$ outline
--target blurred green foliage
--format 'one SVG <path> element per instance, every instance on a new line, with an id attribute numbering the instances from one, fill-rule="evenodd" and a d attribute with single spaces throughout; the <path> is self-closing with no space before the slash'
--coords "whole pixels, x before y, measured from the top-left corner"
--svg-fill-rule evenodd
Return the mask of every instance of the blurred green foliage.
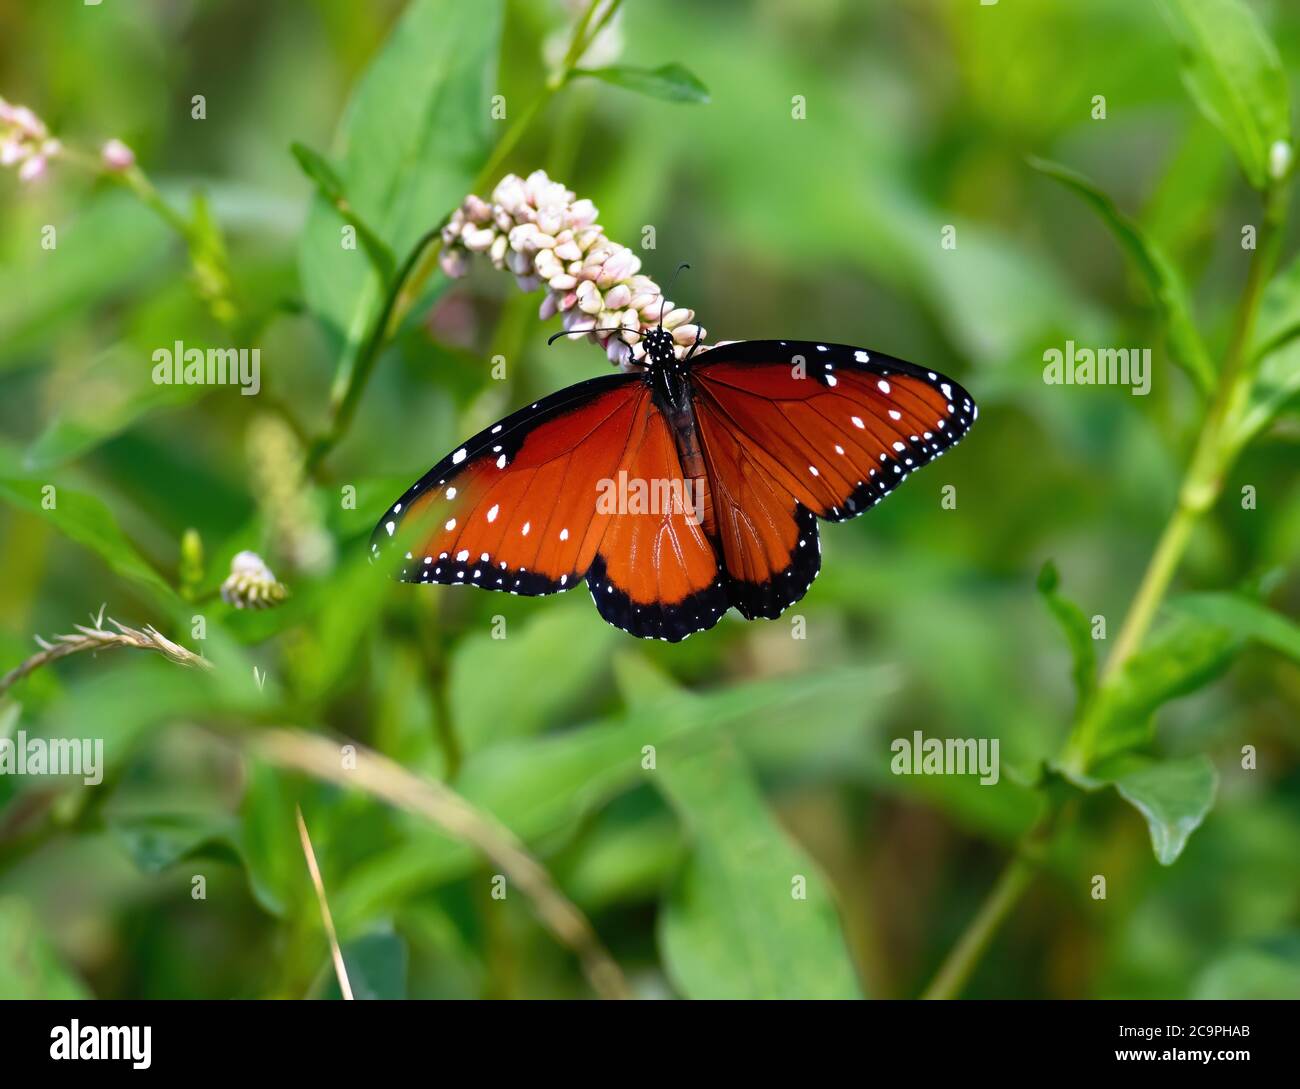
<path id="1" fill-rule="evenodd" d="M 104 784 L 0 775 L 0 997 L 338 997 L 324 931 L 293 820 L 303 808 L 357 996 L 588 996 L 579 966 L 515 889 L 495 900 L 490 862 L 427 819 L 265 762 L 245 742 L 272 723 L 354 740 L 453 788 L 528 844 L 644 996 L 826 997 L 918 994 L 975 914 L 1008 853 L 1046 811 L 1063 815 L 1035 881 L 963 991 L 980 997 L 1300 997 L 1300 628 L 1300 402 L 1300 265 L 1274 146 L 1289 139 L 1300 13 L 1280 1 L 1057 2 L 628 2 L 586 55 L 563 59 L 584 3 L 142 1 L 127 5 L 19 5 L 0 11 L 0 94 L 33 107 L 72 150 L 125 139 L 143 169 L 134 188 L 57 159 L 39 187 L 0 175 L 0 662 L 6 670 L 99 610 L 203 652 L 218 668 L 206 675 L 134 650 L 87 652 L 38 669 L 8 692 L 3 735 L 103 737 Z M 380 510 L 459 440 L 519 405 L 609 366 L 586 342 L 546 346 L 536 302 L 486 267 L 452 286 L 435 272 L 390 310 L 399 276 L 428 264 L 419 242 L 472 189 L 540 168 L 597 204 L 610 237 L 633 246 L 654 226 L 645 270 L 662 281 L 681 260 L 693 266 L 677 291 L 716 339 L 803 338 L 859 343 L 956 374 L 981 402 L 980 423 L 962 446 L 864 519 L 824 530 L 824 570 L 805 600 L 778 622 L 725 622 L 679 646 L 641 644 L 602 624 L 583 591 L 543 601 L 391 584 L 365 563 L 364 542 Z M 1216 433 L 1216 503 L 1195 522 L 1150 636 L 1099 678 L 1170 514 L 1236 338 L 1254 256 L 1241 239 L 1272 216 L 1278 264 L 1239 356 L 1249 382 Z M 1153 347 L 1152 393 L 1043 383 L 1044 352 L 1065 344 Z M 263 392 L 151 383 L 152 352 L 175 344 L 261 348 Z M 1000 739 L 1001 779 L 893 775 L 890 743 L 913 734 Z M 217 595 L 235 553 L 257 550 L 292 591 L 281 608 L 242 613 Z"/>

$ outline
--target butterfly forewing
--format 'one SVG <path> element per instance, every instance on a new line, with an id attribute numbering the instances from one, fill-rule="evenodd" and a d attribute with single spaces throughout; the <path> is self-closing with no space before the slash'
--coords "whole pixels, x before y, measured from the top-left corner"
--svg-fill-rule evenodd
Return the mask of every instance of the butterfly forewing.
<path id="1" fill-rule="evenodd" d="M 372 556 L 399 549 L 398 575 L 403 581 L 474 585 L 528 595 L 541 595 L 571 588 L 588 570 L 611 515 L 597 510 L 598 483 L 616 475 L 643 417 L 649 391 L 635 375 L 613 375 L 590 380 L 557 393 L 490 426 L 436 464 L 389 511 L 371 537 Z"/>

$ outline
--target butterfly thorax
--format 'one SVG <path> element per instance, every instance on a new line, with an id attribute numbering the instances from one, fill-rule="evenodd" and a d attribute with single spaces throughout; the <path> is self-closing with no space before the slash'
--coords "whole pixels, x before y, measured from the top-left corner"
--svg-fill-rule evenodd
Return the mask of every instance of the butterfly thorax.
<path id="1" fill-rule="evenodd" d="M 703 502 L 703 510 L 698 513 L 705 531 L 711 538 L 715 533 L 713 507 L 706 464 L 702 455 L 698 425 L 694 409 L 689 378 L 690 364 L 677 358 L 671 332 L 656 328 L 647 331 L 644 338 L 647 354 L 646 377 L 656 404 L 662 412 L 672 433 L 685 480 L 694 485 Z"/>

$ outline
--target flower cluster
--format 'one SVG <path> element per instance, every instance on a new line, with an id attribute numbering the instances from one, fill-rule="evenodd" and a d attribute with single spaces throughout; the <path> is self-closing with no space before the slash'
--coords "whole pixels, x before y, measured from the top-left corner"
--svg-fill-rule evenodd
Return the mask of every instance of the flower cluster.
<path id="1" fill-rule="evenodd" d="M 62 148 L 59 141 L 51 137 L 44 122 L 28 107 L 14 105 L 0 97 L 0 166 L 7 167 L 17 166 L 20 182 L 34 182 L 45 174 L 48 160 L 58 155 Z"/>
<path id="2" fill-rule="evenodd" d="M 623 365 L 644 358 L 641 331 L 659 324 L 671 331 L 680 358 L 705 335 L 689 309 L 675 308 L 652 279 L 640 273 L 641 261 L 629 248 L 610 241 L 596 220 L 597 210 L 589 199 L 575 200 L 575 194 L 539 170 L 524 179 L 512 174 L 503 178 L 487 201 L 471 194 L 443 227 L 442 269 L 451 277 L 463 276 L 472 253 L 487 253 L 495 266 L 512 272 L 525 292 L 545 286 L 547 292 L 539 312 L 544 320 L 560 313 L 565 330 L 592 329 L 589 338 L 602 346 L 613 363 Z"/>
<path id="3" fill-rule="evenodd" d="M 28 107 L 15 105 L 0 97 L 0 167 L 18 167 L 19 181 L 34 182 L 44 175 L 50 160 L 59 156 L 64 150 L 62 143 L 50 135 L 44 122 Z M 105 170 L 112 173 L 121 173 L 131 168 L 135 160 L 133 150 L 120 140 L 111 139 L 102 146 L 99 161 Z M 68 157 L 76 159 L 70 151 Z"/>
<path id="4" fill-rule="evenodd" d="M 258 609 L 271 607 L 283 601 L 288 595 L 287 588 L 277 580 L 269 568 L 259 555 L 251 551 L 242 551 L 233 556 L 230 574 L 222 584 L 220 592 L 223 600 L 236 608 Z"/>

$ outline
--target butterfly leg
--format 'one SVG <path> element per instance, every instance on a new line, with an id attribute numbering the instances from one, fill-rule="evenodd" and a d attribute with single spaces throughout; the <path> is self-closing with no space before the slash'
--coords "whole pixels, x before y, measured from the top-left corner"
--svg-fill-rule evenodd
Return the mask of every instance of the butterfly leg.
<path id="1" fill-rule="evenodd" d="M 702 331 L 697 336 L 683 362 L 684 363 L 690 360 L 700 345 L 702 338 Z"/>

